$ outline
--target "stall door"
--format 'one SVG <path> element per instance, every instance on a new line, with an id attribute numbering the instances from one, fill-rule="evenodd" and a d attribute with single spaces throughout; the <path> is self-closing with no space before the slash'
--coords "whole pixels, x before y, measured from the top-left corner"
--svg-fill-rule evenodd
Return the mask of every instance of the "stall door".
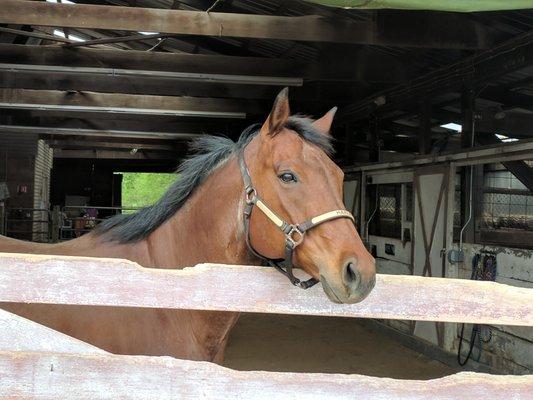
<path id="1" fill-rule="evenodd" d="M 414 177 L 414 230 L 412 251 L 413 269 L 413 275 L 432 277 L 446 277 L 446 259 L 444 250 L 452 239 L 453 227 L 449 220 L 450 206 L 453 207 L 453 201 L 449 200 L 454 188 L 450 188 L 450 178 L 451 168 L 447 166 L 433 166 L 416 169 Z M 452 343 L 445 343 L 444 323 L 432 322 L 415 322 L 412 327 L 414 335 L 444 348 L 449 348 Z M 449 342 L 447 334 L 446 342 Z"/>

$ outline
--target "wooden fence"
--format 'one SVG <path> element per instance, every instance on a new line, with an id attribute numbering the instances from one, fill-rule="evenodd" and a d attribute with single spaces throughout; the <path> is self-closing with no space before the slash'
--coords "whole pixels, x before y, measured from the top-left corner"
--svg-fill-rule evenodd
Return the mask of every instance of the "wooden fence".
<path id="1" fill-rule="evenodd" d="M 365 302 L 349 305 L 338 305 L 330 302 L 319 287 L 303 291 L 289 285 L 281 275 L 267 268 L 205 264 L 179 271 L 147 269 L 123 260 L 38 255 L 0 254 L 0 302 L 8 302 L 174 308 L 331 316 L 424 320 L 533 326 L 533 290 L 486 282 L 406 276 L 378 275 L 376 288 Z M 464 372 L 438 379 L 423 381 L 400 380 L 353 375 L 287 373 L 255 371 L 235 371 L 214 364 L 161 357 L 115 355 L 0 309 L 0 397 L 45 398 L 159 398 L 271 398 L 452 399 L 496 398 L 527 399 L 533 392 L 533 376 L 501 376 Z"/>

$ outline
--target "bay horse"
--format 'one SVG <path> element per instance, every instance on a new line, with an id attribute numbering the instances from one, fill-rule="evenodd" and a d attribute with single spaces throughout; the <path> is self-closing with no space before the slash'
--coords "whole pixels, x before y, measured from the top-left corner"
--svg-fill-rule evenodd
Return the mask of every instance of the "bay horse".
<path id="1" fill-rule="evenodd" d="M 148 268 L 182 268 L 200 263 L 252 264 L 259 265 L 263 259 L 282 270 L 294 284 L 306 288 L 319 280 L 329 299 L 337 303 L 353 303 L 363 300 L 375 285 L 375 260 L 366 250 L 355 228 L 352 215 L 345 210 L 342 198 L 343 172 L 331 159 L 332 139 L 329 133 L 335 108 L 316 121 L 300 116 L 290 116 L 288 92 L 285 88 L 275 100 L 271 113 L 263 124 L 245 130 L 236 144 L 228 138 L 208 136 L 202 138 L 193 145 L 197 154 L 185 160 L 179 168 L 178 179 L 158 202 L 133 214 L 119 215 L 103 222 L 93 232 L 70 241 L 54 244 L 38 244 L 0 237 L 0 252 L 10 252 L 121 258 L 128 259 Z M 228 335 L 238 317 L 238 313 L 180 310 L 9 304 L 3 303 L 1 307 L 117 354 L 168 355 L 186 359 L 222 362 Z M 312 277 L 309 281 L 301 282 L 292 275 L 292 262 Z M 284 257 L 286 270 L 277 262 Z M 306 221 L 298 224 L 290 224 L 284 221 Z"/>

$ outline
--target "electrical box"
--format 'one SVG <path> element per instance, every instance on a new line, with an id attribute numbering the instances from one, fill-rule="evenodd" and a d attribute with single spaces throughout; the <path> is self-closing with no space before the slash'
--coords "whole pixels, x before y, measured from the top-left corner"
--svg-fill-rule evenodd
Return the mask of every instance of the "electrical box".
<path id="1" fill-rule="evenodd" d="M 461 248 L 461 250 L 457 250 L 453 249 L 448 252 L 448 261 L 453 264 L 454 263 L 460 263 L 464 262 L 465 256 L 464 252 Z"/>

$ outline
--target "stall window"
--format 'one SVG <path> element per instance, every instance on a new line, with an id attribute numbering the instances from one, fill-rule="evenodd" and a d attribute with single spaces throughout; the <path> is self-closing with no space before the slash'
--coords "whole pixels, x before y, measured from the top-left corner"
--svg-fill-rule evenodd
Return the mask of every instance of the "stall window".
<path id="1" fill-rule="evenodd" d="M 366 220 L 369 221 L 369 234 L 379 236 L 401 239 L 401 229 L 402 225 L 401 214 L 401 183 L 395 184 L 371 185 L 367 186 L 367 190 L 369 194 L 366 198 Z"/>
<path id="2" fill-rule="evenodd" d="M 506 170 L 500 165 L 493 166 L 487 165 L 484 174 L 483 195 L 483 201 L 480 222 L 480 229 L 486 229 L 497 230 L 510 232 L 515 231 L 533 231 L 533 193 L 524 185 L 510 172 Z"/>

